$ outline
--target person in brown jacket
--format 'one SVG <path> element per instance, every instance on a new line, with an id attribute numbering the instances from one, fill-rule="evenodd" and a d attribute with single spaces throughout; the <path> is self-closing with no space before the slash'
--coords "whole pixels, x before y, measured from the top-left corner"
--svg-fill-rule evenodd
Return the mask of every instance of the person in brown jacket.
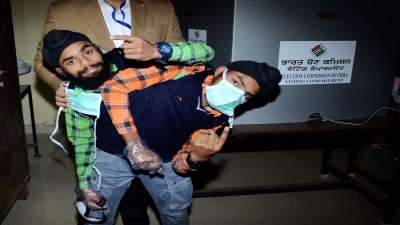
<path id="1" fill-rule="evenodd" d="M 141 60 L 146 58 L 148 51 L 145 47 L 145 40 L 152 42 L 175 42 L 184 41 L 179 24 L 172 3 L 168 0 L 59 0 L 51 3 L 45 20 L 42 37 L 48 32 L 53 29 L 65 29 L 83 33 L 99 46 L 102 51 L 106 52 L 116 47 L 123 48 L 126 58 Z M 123 221 L 125 225 L 136 224 L 149 224 L 149 219 L 147 215 L 147 207 L 151 198 L 137 179 L 132 182 L 131 187 L 124 196 L 120 206 Z M 56 75 L 45 68 L 42 59 L 42 42 L 43 38 L 41 38 L 37 48 L 37 52 L 34 61 L 34 69 L 39 78 L 55 90 L 57 93 L 58 102 L 63 101 L 67 104 L 67 100 L 59 100 L 64 98 L 64 90 L 63 83 Z M 109 39 L 113 35 L 130 35 L 132 41 L 128 42 Z"/>

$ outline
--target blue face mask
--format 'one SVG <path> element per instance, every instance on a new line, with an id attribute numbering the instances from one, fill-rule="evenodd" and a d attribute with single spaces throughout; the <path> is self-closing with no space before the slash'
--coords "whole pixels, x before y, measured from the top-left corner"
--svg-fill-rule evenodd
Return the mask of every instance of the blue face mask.
<path id="1" fill-rule="evenodd" d="M 100 116 L 100 106 L 102 99 L 100 93 L 86 92 L 85 92 L 80 89 L 66 89 L 67 93 L 70 98 L 70 106 L 73 110 L 86 114 L 98 117 Z"/>
<path id="2" fill-rule="evenodd" d="M 244 91 L 236 87 L 228 81 L 226 79 L 227 69 L 225 69 L 223 73 L 223 79 L 218 83 L 214 85 L 210 86 L 206 86 L 205 92 L 208 104 L 213 108 L 224 114 L 228 116 L 234 116 L 234 110 L 237 106 L 246 102 L 245 93 Z"/>
<path id="3" fill-rule="evenodd" d="M 100 106 L 102 99 L 100 93 L 96 93 L 86 92 L 82 91 L 82 89 L 72 89 L 66 88 L 66 92 L 70 98 L 70 108 L 81 113 L 98 117 L 100 116 Z M 50 136 L 50 138 L 53 142 L 64 150 L 68 155 L 68 152 L 60 142 L 55 139 L 54 137 L 58 130 L 59 121 L 60 115 L 62 111 L 62 108 L 59 108 L 57 115 L 56 124 L 55 128 Z"/>

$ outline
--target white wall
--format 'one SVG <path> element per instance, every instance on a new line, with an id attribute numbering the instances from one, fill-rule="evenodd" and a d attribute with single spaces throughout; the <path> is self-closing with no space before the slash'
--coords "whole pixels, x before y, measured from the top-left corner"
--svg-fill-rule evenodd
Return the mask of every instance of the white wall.
<path id="1" fill-rule="evenodd" d="M 11 0 L 13 21 L 14 25 L 14 31 L 16 46 L 17 57 L 32 65 L 33 65 L 33 61 L 36 51 L 36 47 L 41 35 L 44 21 L 48 8 L 48 6 L 51 0 Z M 55 121 L 55 116 L 56 110 L 54 106 L 54 94 L 53 90 L 42 82 L 41 83 L 33 71 L 31 73 L 20 76 L 20 84 L 30 84 L 32 87 L 36 124 L 41 125 L 53 125 Z M 24 120 L 26 125 L 30 125 L 28 100 L 27 96 L 23 101 Z"/>

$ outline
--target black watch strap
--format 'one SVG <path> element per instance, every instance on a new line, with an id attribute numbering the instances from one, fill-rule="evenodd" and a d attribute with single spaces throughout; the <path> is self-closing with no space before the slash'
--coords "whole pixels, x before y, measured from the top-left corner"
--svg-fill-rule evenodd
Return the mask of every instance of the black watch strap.
<path id="1" fill-rule="evenodd" d="M 203 161 L 193 161 L 190 156 L 190 153 L 186 159 L 186 163 L 187 162 L 189 166 L 191 171 L 195 171 L 199 169 L 199 168 L 203 163 Z"/>
<path id="2" fill-rule="evenodd" d="M 171 58 L 173 50 L 171 45 L 169 43 L 165 42 L 157 42 L 156 45 L 159 52 L 162 57 L 161 60 L 166 61 L 168 61 L 169 58 Z"/>

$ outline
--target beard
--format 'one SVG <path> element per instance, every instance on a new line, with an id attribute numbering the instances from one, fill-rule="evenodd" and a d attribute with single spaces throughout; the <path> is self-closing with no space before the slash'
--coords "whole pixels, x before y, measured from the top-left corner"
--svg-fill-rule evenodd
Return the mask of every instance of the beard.
<path id="1" fill-rule="evenodd" d="M 113 75 L 111 72 L 107 62 L 99 62 L 99 63 L 92 65 L 88 66 L 91 67 L 101 67 L 100 71 L 96 73 L 89 77 L 84 77 L 83 74 L 89 69 L 85 68 L 84 70 L 78 72 L 77 77 L 75 77 L 69 73 L 67 71 L 63 70 L 66 77 L 71 83 L 72 84 L 86 90 L 93 90 L 98 88 L 106 81 L 110 79 Z"/>

